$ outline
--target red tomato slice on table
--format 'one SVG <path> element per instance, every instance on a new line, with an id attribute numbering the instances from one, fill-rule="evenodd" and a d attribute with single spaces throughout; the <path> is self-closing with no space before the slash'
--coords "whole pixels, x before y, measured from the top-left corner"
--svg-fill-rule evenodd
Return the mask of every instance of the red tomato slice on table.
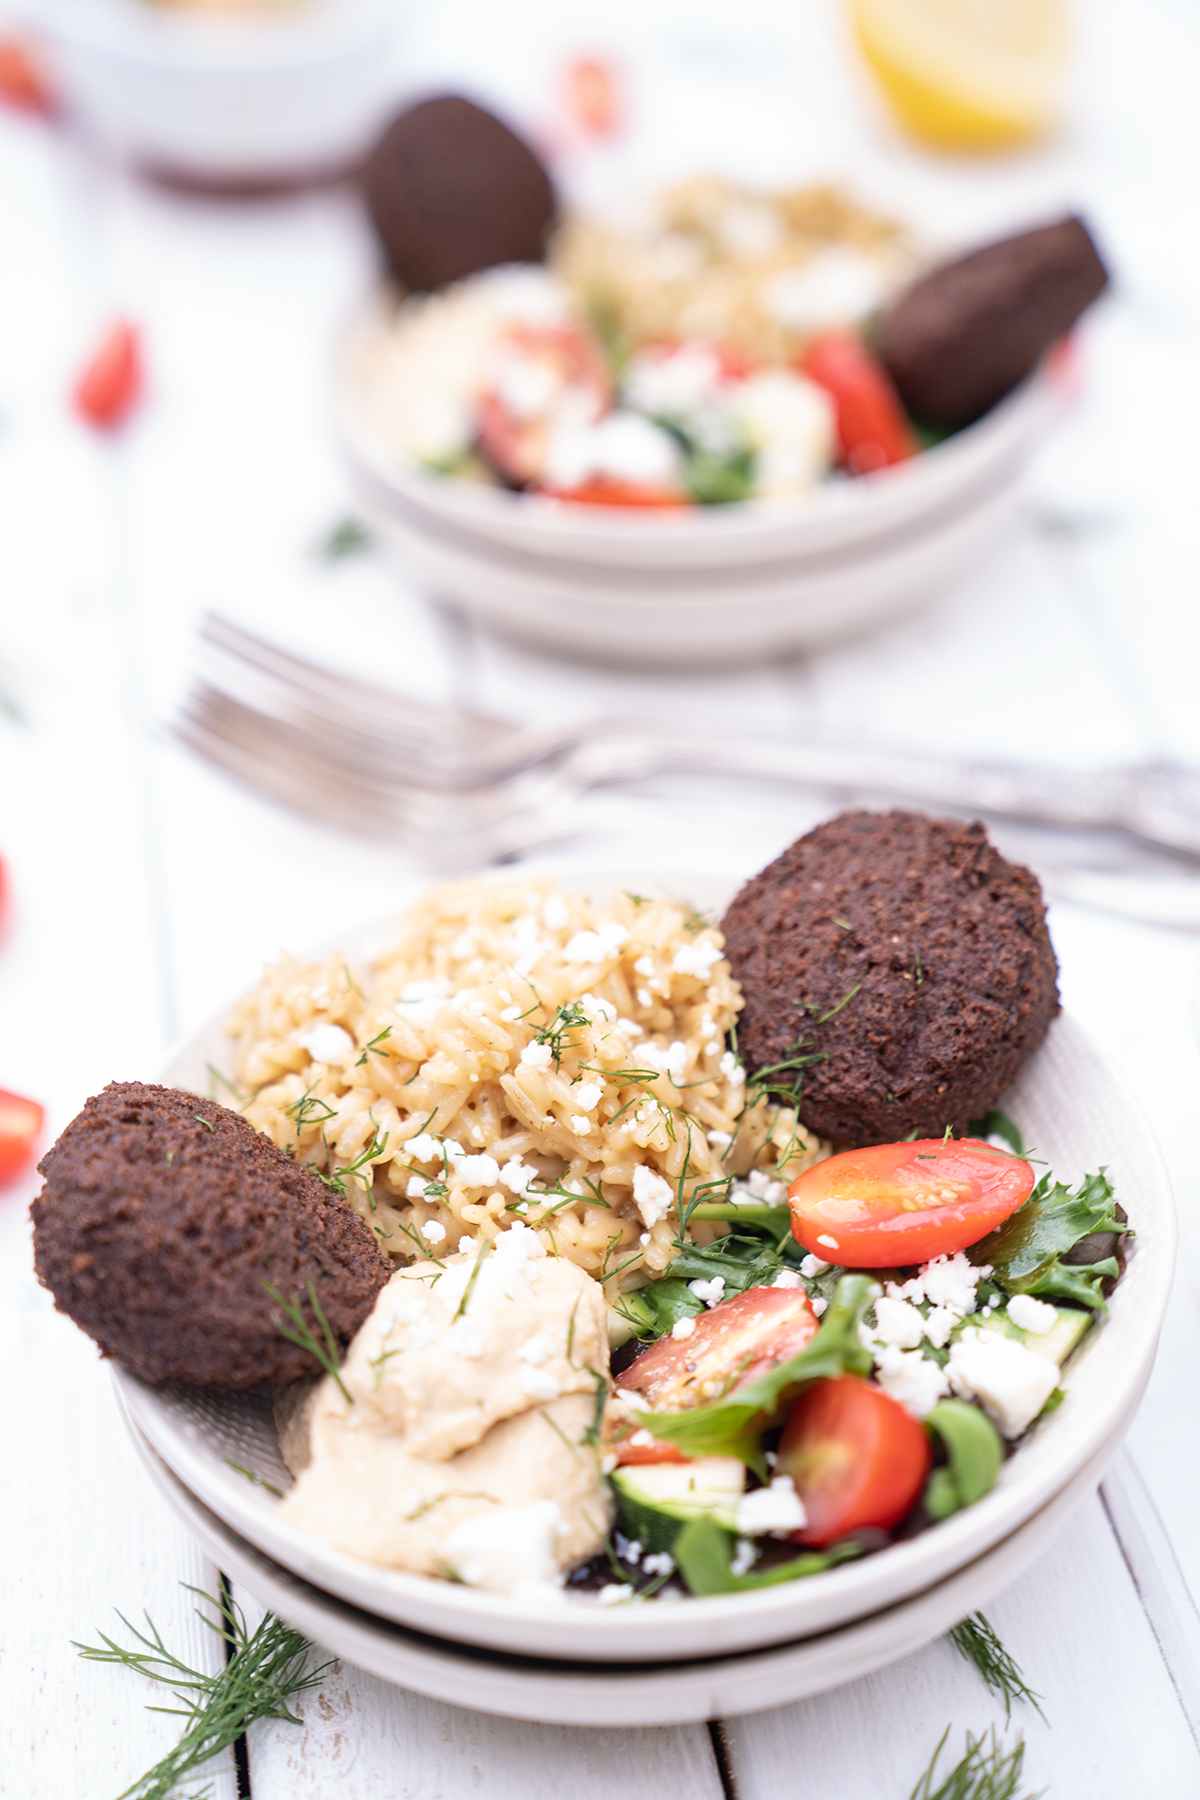
<path id="1" fill-rule="evenodd" d="M 819 1548 L 865 1526 L 888 1530 L 908 1513 L 921 1492 L 933 1458 L 926 1429 L 885 1392 L 858 1376 L 846 1375 L 817 1382 L 794 1403 L 779 1445 L 774 1475 L 790 1475 L 807 1515 L 807 1525 L 791 1534 L 792 1541 Z"/>
<path id="2" fill-rule="evenodd" d="M 830 333 L 814 341 L 800 359 L 800 371 L 828 391 L 834 402 L 841 460 L 852 473 L 863 474 L 906 460 L 916 452 L 916 440 L 888 374 L 859 338 L 849 333 Z"/>
<path id="3" fill-rule="evenodd" d="M 855 1268 L 883 1268 L 917 1264 L 967 1249 L 1005 1220 L 1030 1196 L 1036 1179 L 1030 1163 L 973 1139 L 952 1140 L 928 1139 L 845 1152 L 817 1164 L 799 1176 L 788 1191 L 793 1235 L 806 1249 L 827 1262 Z"/>
<path id="4" fill-rule="evenodd" d="M 583 57 L 570 63 L 566 71 L 566 97 L 568 108 L 573 118 L 587 134 L 601 138 L 615 135 L 623 123 L 619 81 L 615 67 L 599 58 Z"/>
<path id="5" fill-rule="evenodd" d="M 43 1108 L 36 1102 L 0 1089 L 0 1183 L 6 1182 L 19 1173 L 29 1160 L 42 1127 L 44 1116 Z"/>
<path id="6" fill-rule="evenodd" d="M 817 1320 L 803 1288 L 754 1287 L 735 1295 L 695 1318 L 692 1334 L 679 1340 L 668 1333 L 643 1352 L 619 1377 L 617 1386 L 642 1396 L 649 1409 L 672 1411 L 701 1405 L 748 1384 L 777 1364 L 798 1354 L 816 1332 Z"/>
<path id="7" fill-rule="evenodd" d="M 76 412 L 88 423 L 102 429 L 114 428 L 126 418 L 141 396 L 143 383 L 140 339 L 136 327 L 125 321 L 119 321 L 107 333 L 77 382 L 73 397 Z"/>

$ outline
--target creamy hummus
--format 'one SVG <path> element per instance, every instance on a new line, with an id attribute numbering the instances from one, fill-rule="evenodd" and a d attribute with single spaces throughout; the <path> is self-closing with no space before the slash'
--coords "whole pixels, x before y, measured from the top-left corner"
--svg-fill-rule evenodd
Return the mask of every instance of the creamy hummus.
<path id="1" fill-rule="evenodd" d="M 286 1522 L 346 1553 L 381 1566 L 449 1576 L 492 1590 L 531 1597 L 554 1595 L 564 1571 L 598 1552 L 611 1520 L 611 1502 L 591 1430 L 609 1370 L 606 1312 L 600 1285 L 574 1264 L 549 1256 L 534 1232 L 518 1223 L 498 1237 L 482 1259 L 477 1251 L 402 1268 L 389 1282 L 351 1345 L 340 1373 L 346 1392 L 331 1377 L 285 1390 L 276 1398 L 281 1449 L 297 1480 L 280 1509 Z"/>

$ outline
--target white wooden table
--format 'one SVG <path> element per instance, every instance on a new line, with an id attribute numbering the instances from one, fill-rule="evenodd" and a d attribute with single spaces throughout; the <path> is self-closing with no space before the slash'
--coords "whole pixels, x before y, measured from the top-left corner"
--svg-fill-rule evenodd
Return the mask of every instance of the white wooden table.
<path id="1" fill-rule="evenodd" d="M 428 613 L 369 559 L 322 566 L 312 546 L 347 508 L 325 415 L 324 371 L 332 332 L 369 277 L 372 250 L 351 196 L 338 190 L 235 206 L 165 194 L 97 165 L 41 124 L 0 116 L 0 683 L 27 721 L 0 725 L 0 847 L 15 885 L 14 915 L 0 954 L 0 1083 L 46 1102 L 51 1136 L 110 1078 L 153 1078 L 166 1045 L 255 976 L 263 959 L 389 909 L 407 857 L 316 828 L 234 788 L 172 744 L 163 727 L 204 605 L 420 694 L 464 697 L 503 714 L 561 716 L 623 703 L 764 727 L 831 721 L 882 741 L 1093 762 L 1160 751 L 1200 760 L 1194 491 L 1200 467 L 1200 284 L 1193 211 L 1200 119 L 1192 97 L 1200 24 L 1184 0 L 1090 0 L 1081 33 L 1072 127 L 1057 144 L 998 168 L 931 164 L 893 139 L 855 83 L 830 6 L 669 0 L 487 8 L 452 0 L 410 36 L 401 86 L 470 85 L 541 121 L 564 48 L 622 49 L 630 65 L 636 129 L 626 150 L 568 171 L 581 192 L 618 184 L 625 156 L 666 175 L 711 162 L 768 180 L 832 169 L 949 233 L 968 234 L 1078 204 L 1097 228 L 1116 274 L 1115 295 L 1087 327 L 1085 397 L 1037 468 L 1022 524 L 969 585 L 881 637 L 753 675 L 669 680 L 554 665 Z M 1181 1206 L 1182 1258 L 1161 1355 L 1145 1404 L 1113 1473 L 1064 1540 L 989 1611 L 1044 1702 L 1049 1726 L 1023 1708 L 1030 1782 L 1063 1796 L 1200 1795 L 1200 1451 L 1193 1372 L 1200 1355 L 1200 1187 L 1193 1133 L 1200 1064 L 1193 1030 L 1196 938 L 1057 903 L 1052 912 L 1065 1001 L 1125 1073 L 1160 1135 Z M 126 1671 L 80 1664 L 71 1646 L 147 1609 L 172 1645 L 212 1656 L 180 1583 L 216 1580 L 144 1477 L 119 1426 L 105 1368 L 32 1280 L 26 1218 L 33 1176 L 0 1194 L 0 1365 L 6 1373 L 0 1481 L 0 1793 L 15 1800 L 101 1800 L 118 1793 L 174 1740 L 176 1722 L 142 1708 L 151 1694 Z M 734 1793 L 744 1800 L 905 1800 L 946 1724 L 955 1742 L 1004 1714 L 944 1642 L 840 1693 L 706 1730 L 577 1731 L 510 1724 L 409 1695 L 341 1667 L 302 1705 L 303 1727 L 256 1727 L 248 1745 L 254 1800 L 379 1800 Z M 682 787 L 594 797 L 580 813 L 580 850 L 623 860 L 714 860 L 749 873 L 826 810 L 818 800 Z M 151 400 L 127 435 L 98 443 L 69 418 L 63 390 L 97 327 L 119 306 L 145 322 L 153 375 Z M 231 1763 L 213 1779 L 216 1800 L 239 1791 Z"/>

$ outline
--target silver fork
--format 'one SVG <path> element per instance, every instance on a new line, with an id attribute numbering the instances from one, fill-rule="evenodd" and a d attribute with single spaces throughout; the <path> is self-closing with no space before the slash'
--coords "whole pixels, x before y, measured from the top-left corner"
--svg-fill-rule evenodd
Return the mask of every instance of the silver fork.
<path id="1" fill-rule="evenodd" d="M 403 843 L 436 868 L 456 868 L 507 857 L 572 835 L 572 809 L 585 792 L 602 784 L 641 781 L 664 773 L 740 777 L 790 784 L 834 795 L 875 796 L 1074 831 L 1122 832 L 1187 858 L 1200 859 L 1200 773 L 1159 763 L 1091 771 L 997 762 L 965 762 L 813 738 L 766 740 L 654 728 L 614 719 L 551 728 L 515 726 L 463 710 L 431 706 L 313 665 L 210 613 L 201 625 L 202 665 L 173 727 L 178 738 L 229 773 L 300 811 L 342 828 Z"/>

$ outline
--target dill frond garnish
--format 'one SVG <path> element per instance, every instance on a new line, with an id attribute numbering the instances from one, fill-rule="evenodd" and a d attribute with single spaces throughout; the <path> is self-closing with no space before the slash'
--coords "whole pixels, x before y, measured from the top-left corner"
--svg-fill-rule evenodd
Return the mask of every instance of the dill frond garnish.
<path id="1" fill-rule="evenodd" d="M 759 1069 L 748 1084 L 744 1100 L 743 1113 L 750 1111 L 764 1097 L 774 1098 L 791 1107 L 799 1108 L 804 1070 L 809 1066 L 828 1057 L 828 1052 L 811 1050 L 806 1039 L 801 1037 L 786 1048 L 783 1058 L 776 1063 Z M 790 1075 L 791 1081 L 784 1079 Z"/>
<path id="2" fill-rule="evenodd" d="M 484 1238 L 452 1321 L 452 1325 L 466 1313 L 476 1285 L 483 1262 L 492 1247 L 492 1240 Z"/>
<path id="3" fill-rule="evenodd" d="M 366 526 L 354 516 L 347 516 L 331 529 L 317 547 L 318 556 L 324 561 L 338 561 L 368 551 L 372 546 L 372 538 Z"/>
<path id="4" fill-rule="evenodd" d="M 270 1297 L 281 1309 L 287 1322 L 273 1321 L 280 1335 L 310 1353 L 329 1376 L 335 1381 L 350 1404 L 355 1403 L 340 1374 L 340 1359 L 335 1338 L 315 1292 L 313 1281 L 310 1277 L 306 1284 L 307 1297 L 325 1342 L 319 1342 L 301 1311 L 299 1294 L 289 1303 L 272 1284 L 264 1282 L 263 1286 Z"/>
<path id="5" fill-rule="evenodd" d="M 994 1628 L 982 1612 L 976 1612 L 965 1619 L 947 1634 L 950 1641 L 963 1657 L 974 1664 L 988 1688 L 1004 1699 L 1007 1720 L 1010 1716 L 1013 1699 L 1028 1701 L 1044 1720 L 1039 1696 L 1027 1684 L 1019 1666 L 1003 1644 Z"/>
<path id="6" fill-rule="evenodd" d="M 209 1061 L 205 1066 L 208 1071 L 210 1079 L 209 1099 L 216 1102 L 216 1094 L 215 1089 L 218 1084 L 226 1089 L 234 1099 L 244 1105 L 252 1096 L 241 1093 L 231 1081 Z"/>
<path id="7" fill-rule="evenodd" d="M 211 1121 L 198 1114 L 192 1114 L 194 1120 L 215 1135 L 215 1128 Z"/>
<path id="8" fill-rule="evenodd" d="M 276 1497 L 282 1499 L 283 1495 L 280 1489 L 272 1483 L 267 1481 L 252 1470 L 230 1458 L 226 1457 L 224 1463 L 242 1475 L 254 1485 L 261 1487 Z"/>
<path id="9" fill-rule="evenodd" d="M 349 1197 L 347 1178 L 358 1179 L 374 1205 L 370 1178 L 364 1178 L 362 1171 L 386 1150 L 389 1134 L 385 1132 L 381 1134 L 376 1124 L 372 1137 L 366 1146 L 352 1162 L 332 1172 L 322 1171 L 312 1164 L 308 1165 L 324 1184 L 346 1201 Z M 373 1115 L 369 1115 L 374 1126 Z"/>
<path id="10" fill-rule="evenodd" d="M 608 1383 L 605 1377 L 588 1365 L 588 1372 L 592 1374 L 596 1382 L 595 1403 L 593 1418 L 581 1440 L 583 1444 L 599 1446 L 605 1406 L 608 1395 Z"/>
<path id="11" fill-rule="evenodd" d="M 368 1043 L 355 1063 L 355 1067 L 364 1065 L 371 1053 L 388 1058 L 391 1054 L 390 1050 L 383 1050 L 376 1048 L 391 1036 L 391 1027 L 387 1026 L 372 1039 Z"/>
<path id="12" fill-rule="evenodd" d="M 563 1050 L 563 1040 L 570 1031 L 588 1026 L 591 1022 L 580 1001 L 576 999 L 560 1005 L 550 1023 L 535 1034 L 534 1042 L 538 1044 L 549 1044 L 556 1071 L 559 1067 Z"/>
<path id="13" fill-rule="evenodd" d="M 836 1017 L 861 989 L 863 984 L 859 982 L 833 1007 L 827 1012 L 816 1018 L 814 1022 L 819 1025 L 823 1024 Z"/>
<path id="14" fill-rule="evenodd" d="M 608 1068 L 598 1065 L 579 1064 L 578 1069 L 580 1076 L 585 1072 L 596 1072 L 609 1080 L 623 1084 L 631 1082 L 646 1082 L 655 1080 L 664 1072 L 656 1068 Z"/>
<path id="15" fill-rule="evenodd" d="M 1044 1789 L 1035 1794 L 1018 1795 L 1025 1752 L 1024 1740 L 1019 1737 L 1010 1751 L 997 1739 L 994 1727 L 987 1736 L 976 1738 L 968 1731 L 966 1753 L 935 1788 L 933 1783 L 937 1777 L 937 1765 L 949 1734 L 948 1726 L 936 1749 L 930 1765 L 910 1796 L 910 1800 L 1041 1800 Z"/>
<path id="16" fill-rule="evenodd" d="M 322 1098 L 314 1098 L 314 1092 L 319 1082 L 314 1082 L 300 1098 L 284 1109 L 284 1115 L 291 1118 L 299 1127 L 309 1123 L 323 1123 L 335 1115 L 335 1110 Z M 323 1107 L 323 1111 L 316 1110 Z"/>
<path id="17" fill-rule="evenodd" d="M 197 1608 L 197 1616 L 226 1643 L 228 1661 L 215 1675 L 192 1669 L 170 1651 L 147 1614 L 145 1634 L 118 1615 L 141 1647 L 125 1648 L 101 1633 L 102 1648 L 74 1643 L 83 1660 L 121 1664 L 148 1679 L 166 1683 L 180 1704 L 176 1708 L 152 1707 L 148 1710 L 176 1713 L 189 1722 L 176 1748 L 125 1790 L 118 1800 L 166 1800 L 213 1758 L 236 1742 L 254 1722 L 266 1718 L 301 1724 L 288 1702 L 318 1686 L 329 1662 L 308 1670 L 309 1641 L 270 1612 L 251 1634 L 240 1608 L 224 1590 L 218 1598 L 188 1586 L 219 1615 L 215 1620 Z"/>

